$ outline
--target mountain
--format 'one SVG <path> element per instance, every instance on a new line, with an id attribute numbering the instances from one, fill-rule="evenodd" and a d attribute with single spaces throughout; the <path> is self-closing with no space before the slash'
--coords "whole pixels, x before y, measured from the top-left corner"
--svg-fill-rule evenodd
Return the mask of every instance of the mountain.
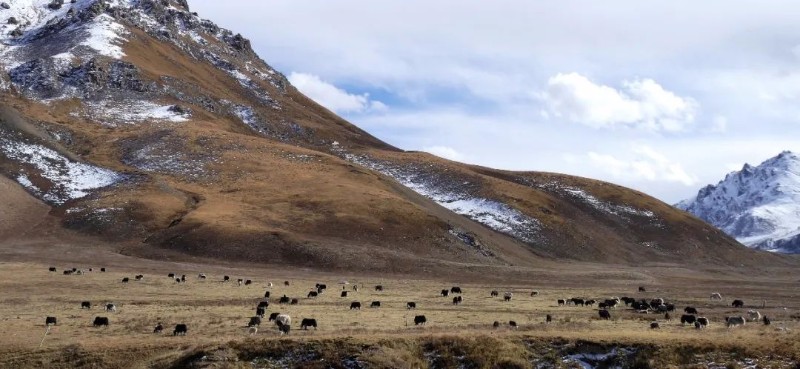
<path id="1" fill-rule="evenodd" d="M 742 170 L 730 173 L 715 186 L 709 185 L 699 191 L 696 197 L 679 203 L 677 207 L 692 213 L 721 229 L 744 244 L 753 248 L 783 253 L 800 253 L 800 155 L 786 151 L 754 167 L 746 163 Z"/>
<path id="2" fill-rule="evenodd" d="M 773 255 L 751 251 L 708 224 L 640 192 L 594 180 L 551 173 L 502 171 L 449 161 L 421 152 L 407 152 L 386 144 L 305 97 L 252 50 L 249 40 L 191 12 L 185 0 L 77 0 L 70 2 L 47 0 L 14 0 L 0 6 L 0 173 L 21 190 L 0 192 L 0 204 L 22 204 L 4 209 L 6 219 L 27 220 L 0 224 L 0 233 L 11 243 L 16 233 L 30 236 L 51 224 L 67 232 L 89 235 L 126 254 L 152 258 L 196 258 L 257 263 L 280 263 L 330 269 L 404 271 L 472 265 L 538 266 L 557 259 L 633 264 L 670 262 L 736 265 L 772 260 Z M 53 222 L 41 223 L 30 220 L 43 205 Z"/>

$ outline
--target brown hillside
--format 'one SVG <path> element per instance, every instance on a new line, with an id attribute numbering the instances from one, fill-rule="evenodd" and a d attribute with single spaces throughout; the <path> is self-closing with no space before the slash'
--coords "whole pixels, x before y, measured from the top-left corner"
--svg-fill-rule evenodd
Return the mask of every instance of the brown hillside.
<path id="1" fill-rule="evenodd" d="M 62 203 L 50 202 L 50 215 L 59 218 L 63 227 L 117 242 L 124 253 L 155 258 L 201 257 L 220 260 L 291 264 L 324 268 L 406 272 L 418 267 L 423 259 L 454 263 L 534 266 L 555 258 L 621 264 L 676 262 L 731 265 L 787 262 L 777 256 L 748 250 L 712 227 L 645 194 L 608 183 L 551 173 L 509 172 L 451 162 L 427 154 L 402 151 L 384 143 L 308 99 L 251 51 L 248 41 L 178 8 L 164 7 L 160 2 L 144 1 L 135 9 L 104 9 L 128 30 L 121 60 L 99 55 L 76 55 L 67 71 L 48 75 L 49 59 L 38 56 L 43 68 L 14 69 L 7 77 L 14 86 L 0 95 L 6 113 L 1 116 L 0 139 L 51 148 L 68 159 L 115 171 L 121 178 L 112 185 Z M 144 102 L 173 107 L 189 116 L 184 122 L 147 118 L 132 123 L 110 112 L 134 108 Z M 4 195 L 3 219 L 37 219 L 45 214 L 18 186 Z M 42 192 L 58 187 L 36 173 L 42 169 L 0 151 L 0 169 L 10 180 L 26 174 Z M 136 20 L 146 16 L 160 21 L 169 31 L 169 37 Z M 48 92 L 70 82 L 70 95 L 45 100 Z M 59 30 L 36 37 L 31 46 L 55 41 Z M 37 78 L 19 78 L 23 73 L 36 73 Z M 0 185 L 14 187 L 7 178 Z"/>

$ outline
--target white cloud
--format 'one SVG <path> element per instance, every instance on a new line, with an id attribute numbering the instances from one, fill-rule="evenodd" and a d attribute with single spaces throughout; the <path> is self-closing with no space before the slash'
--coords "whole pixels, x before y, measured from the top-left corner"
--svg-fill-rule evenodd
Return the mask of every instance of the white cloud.
<path id="1" fill-rule="evenodd" d="M 360 95 L 352 94 L 329 83 L 324 81 L 320 77 L 311 74 L 292 72 L 289 77 L 290 82 L 303 93 L 316 102 L 337 113 L 355 113 L 367 111 L 383 111 L 387 110 L 387 106 L 381 102 L 369 99 L 369 94 L 362 94 Z"/>
<path id="2" fill-rule="evenodd" d="M 717 115 L 714 119 L 711 126 L 711 132 L 715 132 L 719 133 L 727 131 L 728 124 L 728 120 L 725 116 L 721 116 Z"/>
<path id="3" fill-rule="evenodd" d="M 631 148 L 628 158 L 621 159 L 611 155 L 592 152 L 587 154 L 590 163 L 607 172 L 616 178 L 624 180 L 632 180 L 663 181 L 680 183 L 686 186 L 691 186 L 697 184 L 697 177 L 686 172 L 680 163 L 675 162 L 648 146 L 642 145 L 636 145 Z"/>
<path id="4" fill-rule="evenodd" d="M 622 82 L 622 89 L 618 90 L 608 86 L 596 84 L 584 76 L 576 73 L 564 74 L 560 73 L 548 79 L 547 88 L 540 96 L 547 106 L 552 117 L 561 118 L 595 128 L 607 128 L 617 126 L 631 126 L 653 131 L 677 132 L 686 130 L 693 122 L 699 106 L 692 98 L 684 98 L 666 90 L 652 79 L 640 79 Z"/>
<path id="5" fill-rule="evenodd" d="M 459 161 L 463 160 L 464 156 L 459 152 L 452 147 L 442 146 L 431 146 L 433 147 L 428 147 L 422 150 L 422 151 L 447 159 L 455 161 Z"/>

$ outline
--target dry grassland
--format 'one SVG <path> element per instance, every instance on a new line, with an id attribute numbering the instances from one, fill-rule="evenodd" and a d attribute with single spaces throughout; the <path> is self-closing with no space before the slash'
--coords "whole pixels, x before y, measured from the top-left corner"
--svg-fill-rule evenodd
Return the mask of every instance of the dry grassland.
<path id="1" fill-rule="evenodd" d="M 595 285 L 570 288 L 548 288 L 548 284 L 501 285 L 462 284 L 464 303 L 453 306 L 452 297 L 440 297 L 439 290 L 453 286 L 452 282 L 349 277 L 347 285 L 341 284 L 342 278 L 326 275 L 289 279 L 290 286 L 284 286 L 284 279 L 270 272 L 230 275 L 232 282 L 222 283 L 222 274 L 207 273 L 207 280 L 198 279 L 199 270 L 167 270 L 144 273 L 143 281 L 135 281 L 136 269 L 100 271 L 98 266 L 83 275 L 63 275 L 61 265 L 54 274 L 43 264 L 1 263 L 0 268 L 0 290 L 4 294 L 0 306 L 0 366 L 26 362 L 27 358 L 55 353 L 65 355 L 63 350 L 76 345 L 89 352 L 121 351 L 133 356 L 130 366 L 152 367 L 161 355 L 173 356 L 202 347 L 226 346 L 264 340 L 316 341 L 345 339 L 368 342 L 445 337 L 486 337 L 504 342 L 508 339 L 567 340 L 630 344 L 685 345 L 707 349 L 743 350 L 754 356 L 773 354 L 791 358 L 800 354 L 800 301 L 797 297 L 800 290 L 796 283 L 763 283 L 742 281 L 734 286 L 725 280 L 715 287 L 713 281 L 692 284 L 648 286 L 648 293 L 639 293 L 636 288 L 604 287 L 601 279 Z M 679 324 L 679 311 L 672 313 L 673 321 L 665 321 L 661 314 L 641 314 L 622 308 L 612 310 L 612 321 L 599 321 L 596 308 L 556 305 L 559 298 L 580 297 L 600 299 L 613 296 L 628 296 L 639 298 L 663 297 L 680 308 L 695 306 L 713 323 L 707 329 L 699 330 Z M 249 335 L 246 325 L 267 290 L 271 292 L 267 312 L 281 312 L 293 316 L 292 331 L 289 336 L 280 336 L 275 326 L 265 321 L 257 334 Z M 772 326 L 753 323 L 741 328 L 727 329 L 723 323 L 724 316 L 745 314 L 747 309 L 730 308 L 732 298 L 740 298 L 772 319 Z M 299 326 L 301 318 L 315 318 L 319 323 L 319 330 L 301 331 Z M 187 323 L 190 333 L 185 337 L 173 337 L 170 333 L 176 323 Z M 327 284 L 327 291 L 315 299 L 305 297 L 317 282 Z M 106 328 L 93 328 L 92 323 L 94 316 L 108 316 L 112 325 Z M 44 337 L 46 316 L 57 316 L 58 324 Z M 279 305 L 276 300 L 283 295 L 299 299 L 298 305 Z M 178 283 L 166 276 L 170 272 L 187 275 L 187 283 Z M 427 326 L 413 326 L 414 315 L 426 315 Z M 726 298 L 722 301 L 711 301 L 708 294 L 713 291 L 721 291 Z M 119 310 L 115 313 L 102 311 L 102 304 L 114 302 Z M 153 327 L 160 322 L 165 325 L 165 335 L 152 334 Z M 253 279 L 251 286 L 237 286 L 237 278 Z M 503 302 L 502 295 L 506 290 L 515 293 L 511 302 Z M 352 300 L 362 302 L 361 311 L 348 309 Z M 655 320 L 661 322 L 661 330 L 649 330 L 649 323 Z M 92 301 L 92 310 L 80 309 L 81 301 Z M 417 303 L 415 311 L 405 308 L 409 300 Z M 544 324 L 547 313 L 556 319 L 552 324 Z M 369 308 L 371 301 L 381 301 L 381 308 Z M 512 330 L 507 323 L 515 320 L 521 327 Z M 490 291 L 497 289 L 502 297 L 490 298 Z M 348 298 L 339 297 L 343 287 L 348 291 Z M 494 321 L 503 323 L 500 329 L 491 328 Z M 377 284 L 384 285 L 384 292 L 374 291 Z M 130 283 L 121 283 L 122 277 L 130 277 Z M 144 354 L 133 354 L 143 349 L 148 351 Z M 766 298 L 766 308 L 759 307 Z M 539 296 L 529 295 L 535 289 Z"/>

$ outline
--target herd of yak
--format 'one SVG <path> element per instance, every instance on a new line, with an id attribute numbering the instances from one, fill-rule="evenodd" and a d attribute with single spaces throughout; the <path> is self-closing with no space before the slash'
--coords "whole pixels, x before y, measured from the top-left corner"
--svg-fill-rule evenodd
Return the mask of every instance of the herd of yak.
<path id="1" fill-rule="evenodd" d="M 610 309 L 615 309 L 622 304 L 638 313 L 664 313 L 664 320 L 671 320 L 671 315 L 676 309 L 675 305 L 660 298 L 648 300 L 629 297 L 616 297 L 600 300 L 576 298 L 556 300 L 559 306 L 571 305 L 576 306 L 597 306 L 600 320 L 608 320 L 612 318 Z M 264 299 L 258 303 L 255 309 L 255 315 L 250 318 L 247 327 L 250 334 L 256 334 L 266 315 L 266 311 L 269 306 L 270 290 L 264 293 Z M 690 324 L 699 330 L 709 325 L 709 318 L 699 316 L 697 308 L 686 306 L 679 320 L 682 325 Z M 768 326 L 771 319 L 755 310 L 749 310 L 746 316 L 725 317 L 726 327 L 734 327 L 743 325 L 748 321 L 759 321 Z M 268 322 L 274 322 L 280 334 L 288 334 L 291 329 L 292 316 L 275 312 L 268 315 Z M 457 286 L 447 289 L 441 289 L 440 296 L 447 297 L 453 294 L 452 303 L 457 306 L 463 302 L 462 289 Z M 315 298 L 327 290 L 327 284 L 317 283 L 306 297 Z M 306 330 L 310 327 L 317 328 L 318 322 L 313 318 L 303 318 L 300 324 L 301 329 Z M 173 335 L 186 335 L 188 331 L 187 323 L 178 323 L 174 328 Z M 105 316 L 96 316 L 93 322 L 94 327 L 109 326 L 109 318 Z M 299 303 L 299 299 L 283 296 L 277 299 L 278 304 L 286 304 L 295 305 Z M 73 268 L 62 271 L 64 275 L 83 275 L 88 270 Z M 416 315 L 413 320 L 414 325 L 425 325 L 427 321 L 426 315 Z M 186 283 L 186 275 L 179 276 L 169 272 L 168 277 L 178 283 Z M 112 303 L 103 304 L 103 311 L 116 312 L 116 305 Z M 57 325 L 57 317 L 47 316 L 45 322 L 46 326 Z M 340 298 L 348 297 L 348 292 L 345 286 L 347 282 L 343 280 Z M 361 310 L 361 302 L 353 301 L 350 305 L 350 310 Z M 736 299 L 731 306 L 735 308 L 744 308 L 744 301 Z M 163 333 L 164 327 L 160 321 L 154 328 L 153 333 Z M 82 301 L 80 309 L 91 309 L 92 305 L 90 301 Z M 253 280 L 237 279 L 238 285 L 251 285 Z M 513 292 L 504 292 L 503 301 L 510 301 L 513 297 Z M 369 308 L 381 308 L 381 301 L 372 301 Z M 416 302 L 406 302 L 406 309 L 416 309 Z M 711 293 L 711 300 L 721 300 L 722 296 L 718 293 Z M 661 326 L 656 320 L 650 323 L 650 329 L 657 329 Z M 544 318 L 546 323 L 553 322 L 553 316 L 549 314 Z M 490 292 L 490 297 L 499 297 L 500 293 L 495 290 Z M 139 281 L 144 280 L 144 275 L 135 275 L 134 280 Z M 513 328 L 519 327 L 515 321 L 509 321 L 508 325 Z M 384 291 L 382 284 L 374 287 L 376 292 Z M 205 274 L 201 273 L 196 277 L 201 280 L 208 279 Z M 230 276 L 223 276 L 222 282 L 231 282 Z M 125 277 L 120 282 L 129 283 L 131 278 Z M 496 320 L 492 325 L 497 329 L 501 324 Z M 529 295 L 537 296 L 539 291 L 533 291 Z M 56 267 L 50 267 L 49 272 L 56 272 Z M 359 285 L 353 285 L 352 289 L 357 292 Z M 645 287 L 639 287 L 639 292 L 646 292 Z M 100 268 L 100 272 L 105 272 L 107 268 Z M 284 285 L 289 286 L 290 282 L 285 280 Z M 93 272 L 90 267 L 87 272 Z M 273 287 L 271 281 L 268 286 Z"/>

